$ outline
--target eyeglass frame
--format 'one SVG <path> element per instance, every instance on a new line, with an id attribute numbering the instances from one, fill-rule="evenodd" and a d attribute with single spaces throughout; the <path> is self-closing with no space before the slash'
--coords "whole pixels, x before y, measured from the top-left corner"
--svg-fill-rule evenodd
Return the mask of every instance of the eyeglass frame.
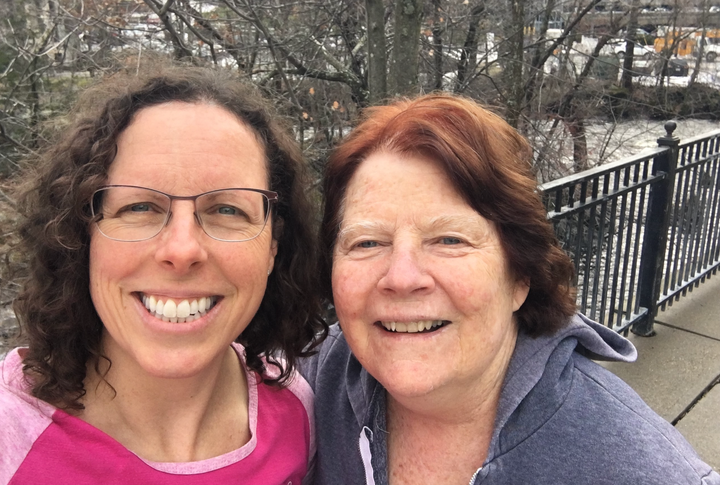
<path id="1" fill-rule="evenodd" d="M 191 200 L 194 206 L 194 210 L 193 214 L 197 223 L 206 235 L 215 240 L 223 242 L 246 242 L 257 238 L 262 232 L 266 226 L 272 210 L 272 206 L 279 201 L 279 194 L 274 191 L 253 188 L 237 187 L 231 187 L 213 190 L 191 196 L 180 196 L 172 195 L 152 188 L 130 185 L 104 185 L 95 190 L 91 196 L 89 202 L 91 214 L 94 220 L 94 223 L 101 234 L 108 239 L 120 242 L 141 242 L 149 240 L 159 235 L 168 224 L 172 216 L 172 204 L 174 200 Z M 102 191 L 113 188 L 124 188 L 122 187 L 147 190 L 166 196 L 170 201 L 163 224 L 155 234 L 147 238 L 130 240 L 113 238 L 104 233 L 99 224 L 102 214 L 95 214 L 94 205 L 95 196 Z M 251 238 L 238 240 L 226 239 L 217 238 L 208 233 L 197 213 L 197 198 L 210 194 L 229 190 L 241 190 L 259 193 L 265 196 L 268 202 L 263 227 L 258 234 Z"/>

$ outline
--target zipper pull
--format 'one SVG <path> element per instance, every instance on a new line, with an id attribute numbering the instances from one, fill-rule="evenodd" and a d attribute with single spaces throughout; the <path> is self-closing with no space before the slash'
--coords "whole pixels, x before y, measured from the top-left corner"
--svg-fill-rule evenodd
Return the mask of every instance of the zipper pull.
<path id="1" fill-rule="evenodd" d="M 373 440 L 373 433 L 371 429 L 366 426 L 364 426 L 360 433 L 359 442 L 359 449 L 364 468 L 365 474 L 366 485 L 375 485 L 372 463 L 372 456 L 370 448 L 370 444 Z"/>

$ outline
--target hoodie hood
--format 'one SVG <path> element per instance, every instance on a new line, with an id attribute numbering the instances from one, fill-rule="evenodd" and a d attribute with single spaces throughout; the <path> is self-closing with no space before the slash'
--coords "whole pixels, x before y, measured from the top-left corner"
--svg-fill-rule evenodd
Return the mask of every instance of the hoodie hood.
<path id="1" fill-rule="evenodd" d="M 498 443 L 499 435 L 504 428 L 508 420 L 520 404 L 535 387 L 546 372 L 548 361 L 559 347 L 564 347 L 567 355 L 575 351 L 593 360 L 632 362 L 637 359 L 637 352 L 632 343 L 611 329 L 595 322 L 580 314 L 576 314 L 570 320 L 567 325 L 552 335 L 541 336 L 533 338 L 522 332 L 519 333 L 515 349 L 507 370 L 499 403 L 495 426 L 487 461 L 491 460 L 497 449 L 492 445 Z"/>

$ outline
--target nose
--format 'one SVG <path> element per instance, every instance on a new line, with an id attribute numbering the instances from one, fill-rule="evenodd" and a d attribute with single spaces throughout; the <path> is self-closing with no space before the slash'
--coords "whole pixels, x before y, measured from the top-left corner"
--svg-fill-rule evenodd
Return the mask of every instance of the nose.
<path id="1" fill-rule="evenodd" d="M 186 273 L 208 259 L 207 250 L 205 244 L 206 235 L 197 220 L 194 212 L 195 208 L 193 201 L 177 201 L 173 201 L 170 220 L 157 237 L 159 246 L 155 254 L 156 261 L 162 265 L 178 273 Z"/>
<path id="2" fill-rule="evenodd" d="M 390 293 L 402 296 L 418 295 L 430 292 L 434 289 L 434 278 L 428 273 L 421 247 L 416 247 L 410 243 L 393 244 L 392 252 L 389 256 L 389 265 L 385 274 L 378 282 L 378 289 L 385 293 Z"/>

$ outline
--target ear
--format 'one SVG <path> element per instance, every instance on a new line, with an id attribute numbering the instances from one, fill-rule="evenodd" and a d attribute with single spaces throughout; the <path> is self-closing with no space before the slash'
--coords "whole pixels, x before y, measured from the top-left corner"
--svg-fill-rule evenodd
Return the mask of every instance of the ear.
<path id="1" fill-rule="evenodd" d="M 270 274 L 274 268 L 274 260 L 277 254 L 278 248 L 278 243 L 276 239 L 272 239 L 270 248 L 270 252 L 268 262 L 268 275 L 271 275 Z"/>
<path id="2" fill-rule="evenodd" d="M 515 281 L 513 292 L 513 312 L 519 310 L 524 303 L 529 293 L 529 280 L 525 279 Z"/>

